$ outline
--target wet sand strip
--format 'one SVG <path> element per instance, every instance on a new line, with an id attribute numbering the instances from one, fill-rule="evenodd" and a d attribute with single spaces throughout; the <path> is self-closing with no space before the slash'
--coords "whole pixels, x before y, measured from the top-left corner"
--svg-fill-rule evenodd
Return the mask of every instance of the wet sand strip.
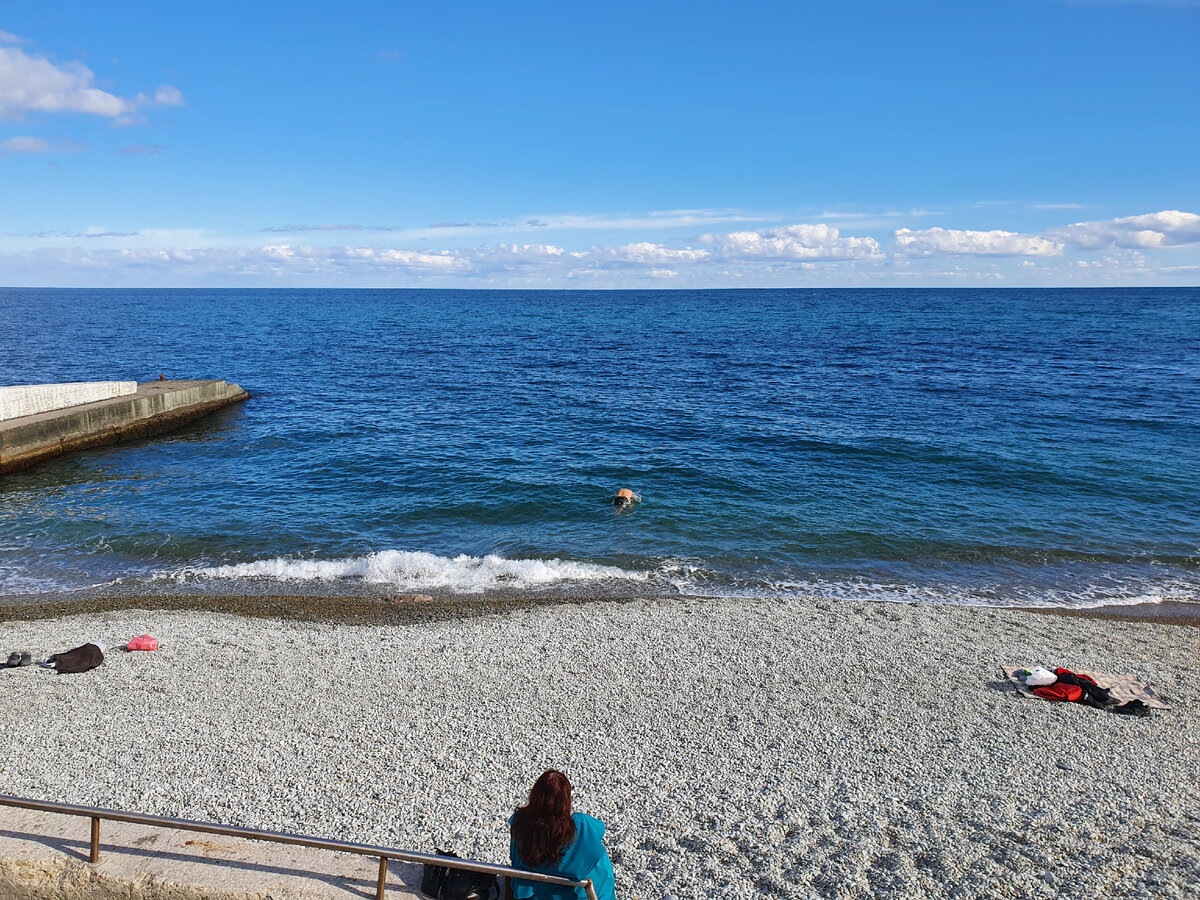
<path id="1" fill-rule="evenodd" d="M 80 598 L 61 598 L 0 605 L 0 622 L 41 620 L 67 616 L 138 609 L 226 613 L 249 618 L 352 625 L 398 625 L 452 621 L 486 615 L 498 615 L 545 606 L 631 602 L 648 598 L 611 598 L 514 595 L 502 597 L 448 598 L 416 594 L 375 596 L 251 595 L 122 595 Z M 1044 615 L 1112 621 L 1152 623 L 1162 625 L 1200 627 L 1200 604 L 1170 603 L 1078 609 L 1025 607 L 1012 609 Z M 901 606 L 919 606 L 927 604 L 895 604 Z"/>

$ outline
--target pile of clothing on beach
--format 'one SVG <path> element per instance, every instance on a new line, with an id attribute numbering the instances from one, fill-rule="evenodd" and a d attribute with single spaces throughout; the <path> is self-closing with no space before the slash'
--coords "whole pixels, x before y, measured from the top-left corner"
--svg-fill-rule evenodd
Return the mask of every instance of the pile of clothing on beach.
<path id="1" fill-rule="evenodd" d="M 1143 716 L 1149 714 L 1149 707 L 1141 699 L 1134 699 L 1123 702 L 1111 696 L 1109 691 L 1100 687 L 1090 675 L 1075 673 L 1068 669 L 1058 667 L 1051 671 L 1043 666 L 1030 670 L 1020 669 L 1015 673 L 1034 694 L 1048 700 L 1079 703 L 1124 714 Z"/>
<path id="2" fill-rule="evenodd" d="M 37 663 L 38 666 L 55 671 L 60 674 L 76 674 L 91 671 L 104 663 L 107 645 L 99 641 L 92 641 L 58 653 L 53 654 L 46 659 Z M 149 634 L 143 634 L 134 637 L 122 648 L 127 651 L 142 651 L 155 652 L 159 646 L 158 640 Z M 13 651 L 1 668 L 21 668 L 33 664 L 32 654 L 28 651 Z"/>
<path id="3" fill-rule="evenodd" d="M 62 674 L 87 672 L 103 664 L 106 645 L 98 641 L 79 646 L 69 650 L 54 654 L 44 660 L 36 662 L 38 666 L 55 671 Z M 13 651 L 4 665 L 5 668 L 21 668 L 32 664 L 32 654 L 27 651 Z"/>

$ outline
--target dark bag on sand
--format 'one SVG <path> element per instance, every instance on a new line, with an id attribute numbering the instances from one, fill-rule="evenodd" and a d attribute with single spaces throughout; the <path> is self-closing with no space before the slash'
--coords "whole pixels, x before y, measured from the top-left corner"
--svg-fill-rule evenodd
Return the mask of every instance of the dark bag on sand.
<path id="1" fill-rule="evenodd" d="M 97 644 L 89 643 L 64 652 L 52 655 L 48 660 L 59 674 L 70 673 L 82 673 L 97 667 L 103 662 L 103 653 Z"/>
<path id="2" fill-rule="evenodd" d="M 421 891 L 422 895 L 433 900 L 492 900 L 499 895 L 496 876 L 487 874 L 425 864 L 423 868 Z M 457 857 L 456 853 L 437 850 L 437 856 Z"/>

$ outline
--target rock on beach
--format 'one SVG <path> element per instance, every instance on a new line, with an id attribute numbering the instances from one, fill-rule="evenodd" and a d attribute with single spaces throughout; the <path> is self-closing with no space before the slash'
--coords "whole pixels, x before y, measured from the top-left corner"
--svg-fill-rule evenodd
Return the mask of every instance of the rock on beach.
<path id="1" fill-rule="evenodd" d="M 34 667 L 0 671 L 0 792 L 430 851 L 439 848 L 498 863 L 507 861 L 506 819 L 541 770 L 561 767 L 575 783 L 575 807 L 605 820 L 620 898 L 715 897 L 1191 897 L 1200 881 L 1200 629 L 1045 615 L 1010 610 L 790 599 L 670 600 L 523 605 L 388 623 L 298 621 L 176 609 L 121 609 L 7 622 L 6 644 L 41 656 L 95 638 L 115 646 L 147 631 L 161 641 L 157 653 L 110 652 L 101 669 L 63 677 Z M 1173 700 L 1174 709 L 1136 718 L 1019 697 L 999 673 L 1004 663 L 1061 665 L 1137 674 Z"/>

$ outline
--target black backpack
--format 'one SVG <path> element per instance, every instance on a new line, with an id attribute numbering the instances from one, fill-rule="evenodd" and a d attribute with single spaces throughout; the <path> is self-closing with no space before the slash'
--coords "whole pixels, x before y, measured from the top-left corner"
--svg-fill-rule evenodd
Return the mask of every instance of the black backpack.
<path id="1" fill-rule="evenodd" d="M 496 876 L 477 872 L 425 864 L 423 868 L 421 887 L 421 894 L 430 900 L 494 900 L 500 895 Z M 436 855 L 459 858 L 456 853 L 438 850 Z"/>

